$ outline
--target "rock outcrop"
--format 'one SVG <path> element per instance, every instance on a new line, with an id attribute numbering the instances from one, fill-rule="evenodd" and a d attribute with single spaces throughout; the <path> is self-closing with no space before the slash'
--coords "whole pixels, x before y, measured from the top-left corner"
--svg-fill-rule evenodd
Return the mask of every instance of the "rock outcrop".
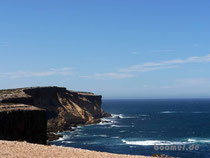
<path id="1" fill-rule="evenodd" d="M 88 124 L 98 122 L 100 121 L 100 118 L 110 116 L 110 114 L 104 112 L 101 108 L 101 95 L 95 95 L 89 92 L 82 92 L 70 91 L 65 88 L 59 87 L 36 87 L 32 88 L 22 88 L 18 89 L 0 90 L 0 106 L 2 103 L 2 106 L 10 104 L 10 106 L 17 106 L 21 104 L 33 106 L 39 109 L 43 109 L 46 111 L 47 125 L 47 132 L 54 132 L 66 130 L 70 130 L 72 126 L 75 126 L 79 124 Z"/>
<path id="2" fill-rule="evenodd" d="M 22 141 L 24 140 L 28 142 L 33 143 L 46 144 L 47 135 L 46 131 L 47 127 L 46 113 L 45 110 L 40 109 L 33 106 L 19 104 L 17 105 L 0 105 L 0 139 L 13 141 L 16 140 Z"/>

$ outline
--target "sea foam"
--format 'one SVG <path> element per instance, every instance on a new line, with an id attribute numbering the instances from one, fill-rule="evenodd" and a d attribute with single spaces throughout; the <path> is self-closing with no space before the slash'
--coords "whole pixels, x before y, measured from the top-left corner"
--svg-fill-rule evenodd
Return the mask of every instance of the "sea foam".
<path id="1" fill-rule="evenodd" d="M 146 146 L 161 145 L 180 145 L 189 144 L 186 142 L 174 142 L 170 141 L 156 140 L 152 140 L 138 141 L 129 141 L 123 140 L 121 141 L 129 145 L 133 145 Z"/>
<path id="2" fill-rule="evenodd" d="M 112 118 L 122 118 L 120 119 L 127 118 L 137 118 L 134 116 L 126 116 L 122 114 L 111 114 L 112 116 Z"/>
<path id="3" fill-rule="evenodd" d="M 129 145 L 133 145 L 146 146 L 161 145 L 183 145 L 195 143 L 210 143 L 210 139 L 194 139 L 190 138 L 188 139 L 186 140 L 188 141 L 173 141 L 157 140 L 150 140 L 134 141 L 129 141 L 122 139 L 122 142 Z"/>

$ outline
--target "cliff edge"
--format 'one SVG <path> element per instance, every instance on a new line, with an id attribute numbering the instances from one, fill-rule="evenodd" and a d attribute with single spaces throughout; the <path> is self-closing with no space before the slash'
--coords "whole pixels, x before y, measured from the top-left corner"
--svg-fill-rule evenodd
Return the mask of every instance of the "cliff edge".
<path id="1" fill-rule="evenodd" d="M 47 132 L 54 132 L 66 130 L 70 130 L 72 126 L 75 126 L 79 124 L 87 124 L 99 122 L 100 118 L 110 116 L 110 114 L 106 113 L 101 109 L 101 105 L 102 101 L 101 100 L 102 96 L 98 95 L 94 95 L 93 93 L 87 92 L 79 92 L 67 90 L 66 88 L 60 87 L 33 87 L 29 88 L 24 88 L 14 89 L 0 90 L 0 105 L 5 108 L 5 105 L 14 107 L 20 105 L 26 105 L 33 106 L 39 109 L 42 109 L 46 111 L 47 125 Z"/>

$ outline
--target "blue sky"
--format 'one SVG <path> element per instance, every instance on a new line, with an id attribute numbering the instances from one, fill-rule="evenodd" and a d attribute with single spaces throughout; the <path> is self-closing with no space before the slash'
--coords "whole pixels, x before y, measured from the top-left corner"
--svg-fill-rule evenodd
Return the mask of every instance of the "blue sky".
<path id="1" fill-rule="evenodd" d="M 203 98 L 210 97 L 210 10 L 210 1 L 206 0 L 131 0 L 80 0 L 76 1 L 70 0 L 38 0 L 34 1 L 30 0 L 8 0 L 0 2 L 0 55 L 1 59 L 0 66 L 0 89 L 35 86 L 62 86 L 74 90 L 89 91 L 103 95 L 103 98 Z"/>

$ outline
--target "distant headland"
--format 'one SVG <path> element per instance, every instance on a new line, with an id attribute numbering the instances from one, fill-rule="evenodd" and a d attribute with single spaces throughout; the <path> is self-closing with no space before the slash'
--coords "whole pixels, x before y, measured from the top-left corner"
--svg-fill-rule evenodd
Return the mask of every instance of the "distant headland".
<path id="1" fill-rule="evenodd" d="M 5 140 L 23 140 L 32 143 L 46 144 L 48 140 L 53 140 L 58 138 L 59 136 L 54 133 L 59 131 L 70 130 L 78 125 L 85 124 L 90 124 L 100 122 L 100 118 L 112 116 L 108 113 L 104 112 L 101 108 L 102 101 L 101 100 L 102 96 L 89 92 L 80 92 L 67 90 L 66 88 L 60 87 L 31 87 L 29 88 L 22 88 L 14 89 L 0 90 L 0 139 Z"/>

